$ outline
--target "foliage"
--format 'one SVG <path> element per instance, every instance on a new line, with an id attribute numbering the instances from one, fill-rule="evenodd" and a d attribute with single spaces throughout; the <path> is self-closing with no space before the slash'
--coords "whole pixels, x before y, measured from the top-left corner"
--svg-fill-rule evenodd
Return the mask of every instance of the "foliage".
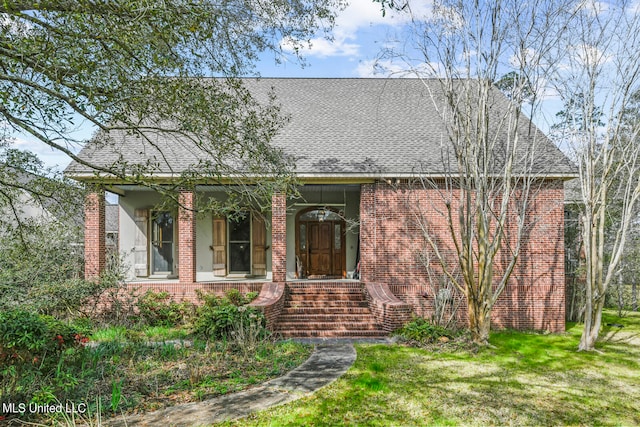
<path id="1" fill-rule="evenodd" d="M 263 329 L 265 322 L 264 315 L 257 309 L 245 306 L 258 295 L 254 292 L 243 295 L 236 289 L 230 289 L 223 298 L 212 294 L 199 293 L 199 298 L 203 301 L 203 305 L 197 308 L 196 318 L 194 322 L 194 332 L 199 335 L 208 339 L 231 339 L 233 331 L 242 325 L 249 327 L 256 323 Z"/>
<path id="2" fill-rule="evenodd" d="M 142 321 L 150 326 L 177 326 L 186 323 L 193 314 L 194 310 L 193 304 L 185 301 L 179 303 L 174 301 L 167 292 L 159 292 L 147 291 L 144 295 L 139 298 L 136 304 Z"/>
<path id="3" fill-rule="evenodd" d="M 455 332 L 442 326 L 437 325 L 430 322 L 426 319 L 420 317 L 416 317 L 401 328 L 395 331 L 394 334 L 408 341 L 415 341 L 421 344 L 426 344 L 435 342 L 444 337 L 448 339 L 452 339 L 456 336 Z"/>
<path id="4" fill-rule="evenodd" d="M 234 77 L 255 74 L 254 65 L 261 53 L 269 51 L 279 58 L 283 55 L 282 42 L 296 51 L 320 30 L 332 28 L 335 10 L 342 6 L 341 0 L 295 0 L 283 2 L 248 3 L 242 0 L 187 2 L 92 1 L 71 0 L 28 2 L 5 1 L 0 4 L 0 61 L 3 65 L 0 81 L 0 148 L 12 149 L 13 155 L 0 155 L 0 205 L 10 190 L 21 189 L 34 195 L 39 193 L 37 186 L 27 185 L 4 171 L 23 167 L 25 155 L 13 137 L 27 135 L 72 158 L 86 171 L 112 175 L 122 180 L 153 187 L 176 200 L 175 191 L 179 186 L 189 187 L 196 176 L 205 176 L 212 180 L 246 173 L 271 172 L 286 182 L 288 164 L 269 144 L 270 137 L 283 123 L 276 106 L 264 99 L 265 106 L 258 104 Z M 80 125 L 94 127 L 97 144 L 109 144 L 125 134 L 138 136 L 156 149 L 158 135 L 194 155 L 194 164 L 178 181 L 175 188 L 158 186 L 147 176 L 167 167 L 168 153 L 159 153 L 155 160 L 137 162 L 116 152 L 111 164 L 98 164 L 76 154 L 87 136 L 76 128 Z M 240 185 L 236 191 L 250 198 L 253 190 L 262 196 L 273 183 L 266 179 L 253 187 Z M 214 76 L 219 79 L 200 79 Z"/>
<path id="5" fill-rule="evenodd" d="M 57 320 L 53 317 L 20 310 L 0 312 L 0 382 L 0 402 L 21 402 L 50 403 L 56 400 L 56 392 L 62 397 L 79 383 L 77 378 L 69 373 L 65 365 L 65 360 L 80 353 L 89 339 L 72 326 Z"/>
<path id="6" fill-rule="evenodd" d="M 23 222 L 22 226 L 15 226 L 0 233 L 0 310 L 23 310 L 72 319 L 90 317 L 98 319 L 97 303 L 101 295 L 107 296 L 115 293 L 120 293 L 122 273 L 118 263 L 111 263 L 98 280 L 87 281 L 83 279 L 83 266 L 82 235 L 76 226 L 53 221 L 42 221 L 30 220 Z M 104 302 L 110 300 L 105 297 Z M 116 303 L 122 304 L 123 300 Z"/>
<path id="7" fill-rule="evenodd" d="M 89 340 L 74 327 L 57 320 L 53 317 L 20 310 L 12 311 L 0 312 L 0 360 L 5 364 L 37 363 L 45 358 L 49 354 L 54 354 L 85 343 Z"/>
<path id="8" fill-rule="evenodd" d="M 91 346 L 69 348 L 56 354 L 50 363 L 24 363 L 19 371 L 16 366 L 0 367 L 0 402 L 12 402 L 69 403 L 74 405 L 87 404 L 91 418 L 131 411 L 143 411 L 156 409 L 170 404 L 191 402 L 241 390 L 280 375 L 302 363 L 312 351 L 310 347 L 295 343 L 262 342 L 247 358 L 224 342 L 185 341 L 181 344 L 136 342 L 121 338 L 118 342 L 102 342 Z M 17 416 L 23 421 L 41 422 L 48 419 L 47 424 L 58 425 L 61 421 L 57 417 L 65 414 L 40 415 L 25 414 Z M 100 335 L 99 330 L 93 335 Z"/>

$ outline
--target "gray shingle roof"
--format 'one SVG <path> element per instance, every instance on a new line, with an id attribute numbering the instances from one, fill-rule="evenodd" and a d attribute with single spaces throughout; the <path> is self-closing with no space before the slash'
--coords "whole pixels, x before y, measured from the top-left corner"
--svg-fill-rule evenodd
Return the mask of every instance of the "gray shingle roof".
<path id="1" fill-rule="evenodd" d="M 411 174 L 419 170 L 437 174 L 445 172 L 442 160 L 442 147 L 447 146 L 447 128 L 435 106 L 434 99 L 441 99 L 439 82 L 432 80 L 404 79 L 309 79 L 265 78 L 260 80 L 248 79 L 244 82 L 257 99 L 266 99 L 266 95 L 272 87 L 284 114 L 290 115 L 290 121 L 273 140 L 273 144 L 295 158 L 296 172 L 302 176 L 375 176 Z M 90 143 L 79 153 L 80 158 L 107 166 L 122 156 L 130 162 L 144 163 L 150 159 L 160 165 L 159 170 L 166 172 L 181 172 L 198 160 L 199 152 L 168 141 L 161 135 L 152 135 L 156 148 L 140 139 L 122 134 L 114 136 L 114 144 L 107 146 Z M 556 175 L 573 174 L 576 170 L 569 160 L 527 120 L 522 119 L 520 136 L 524 146 L 532 142 L 534 132 L 539 146 L 536 153 L 540 172 Z M 493 113 L 499 112 L 509 101 L 496 89 Z M 73 162 L 65 171 L 71 176 L 91 172 L 85 167 Z"/>

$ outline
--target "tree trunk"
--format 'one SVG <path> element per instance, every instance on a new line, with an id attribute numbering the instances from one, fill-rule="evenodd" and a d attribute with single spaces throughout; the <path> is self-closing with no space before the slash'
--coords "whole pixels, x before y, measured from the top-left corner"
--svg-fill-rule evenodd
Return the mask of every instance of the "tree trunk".
<path id="1" fill-rule="evenodd" d="M 600 298 L 593 302 L 590 308 L 585 311 L 585 320 L 583 332 L 579 345 L 578 351 L 591 351 L 595 350 L 595 344 L 598 338 L 601 325 L 602 313 L 604 306 L 604 298 Z"/>
<path id="2" fill-rule="evenodd" d="M 638 311 L 637 298 L 637 286 L 635 280 L 632 283 L 632 310 L 634 311 Z"/>
<path id="3" fill-rule="evenodd" d="M 468 306 L 469 312 L 468 316 L 469 320 L 469 327 L 472 337 L 473 342 L 480 346 L 489 346 L 489 339 L 491 320 L 491 310 L 485 310 L 484 305 L 482 301 L 478 301 L 468 300 Z"/>

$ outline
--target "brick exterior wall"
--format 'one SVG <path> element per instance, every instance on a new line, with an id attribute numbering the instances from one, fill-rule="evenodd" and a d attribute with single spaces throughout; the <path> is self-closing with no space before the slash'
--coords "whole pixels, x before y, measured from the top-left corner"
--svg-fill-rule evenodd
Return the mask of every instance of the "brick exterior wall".
<path id="1" fill-rule="evenodd" d="M 85 279 L 89 280 L 93 280 L 97 279 L 106 267 L 105 226 L 105 206 L 104 191 L 100 190 L 90 192 L 86 197 L 85 202 L 85 231 L 84 235 L 85 241 L 84 247 L 85 269 Z"/>
<path id="2" fill-rule="evenodd" d="M 438 264 L 423 238 L 415 216 L 417 207 L 434 233 L 440 237 L 440 249 L 449 255 L 453 254 L 446 218 L 443 214 L 445 205 L 438 189 L 417 189 L 407 184 L 392 186 L 383 183 L 361 185 L 361 281 L 386 284 L 399 299 L 411 305 L 417 314 L 429 317 L 433 311 L 433 295 L 430 295 L 429 280 L 439 280 Z M 564 331 L 565 305 L 563 184 L 559 181 L 545 181 L 531 196 L 529 222 L 518 262 L 505 291 L 494 306 L 492 324 L 497 327 L 558 331 Z M 421 259 L 431 256 L 430 266 L 436 274 L 430 277 Z M 507 257 L 498 253 L 497 270 L 506 265 Z M 459 317 L 461 323 L 466 321 L 466 304 L 463 300 Z"/>
<path id="3" fill-rule="evenodd" d="M 286 282 L 286 195 L 283 193 L 275 193 L 272 198 L 272 213 L 271 228 L 272 238 L 271 242 L 272 270 L 272 282 Z"/>
<path id="4" fill-rule="evenodd" d="M 189 191 L 182 191 L 179 195 L 178 222 L 178 275 L 180 284 L 193 284 L 196 280 L 196 217 L 193 209 L 194 205 L 194 193 Z"/>

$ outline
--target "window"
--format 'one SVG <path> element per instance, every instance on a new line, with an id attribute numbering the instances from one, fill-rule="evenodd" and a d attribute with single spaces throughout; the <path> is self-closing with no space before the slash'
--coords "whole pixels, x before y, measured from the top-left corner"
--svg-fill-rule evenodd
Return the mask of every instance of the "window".
<path id="1" fill-rule="evenodd" d="M 230 273 L 251 273 L 251 226 L 250 217 L 248 214 L 246 217 L 235 221 L 230 220 L 228 223 L 229 233 L 229 267 Z"/>
<path id="2" fill-rule="evenodd" d="M 151 260 L 151 274 L 170 274 L 173 272 L 174 242 L 174 219 L 170 212 L 163 211 L 161 212 L 154 212 L 152 216 L 151 233 L 151 249 L 152 253 Z"/>
<path id="3" fill-rule="evenodd" d="M 215 276 L 225 276 L 229 274 L 241 274 L 257 276 L 262 276 L 266 274 L 266 231 L 264 222 L 259 215 L 249 214 L 242 218 L 233 220 L 219 217 L 213 219 L 213 271 Z"/>

